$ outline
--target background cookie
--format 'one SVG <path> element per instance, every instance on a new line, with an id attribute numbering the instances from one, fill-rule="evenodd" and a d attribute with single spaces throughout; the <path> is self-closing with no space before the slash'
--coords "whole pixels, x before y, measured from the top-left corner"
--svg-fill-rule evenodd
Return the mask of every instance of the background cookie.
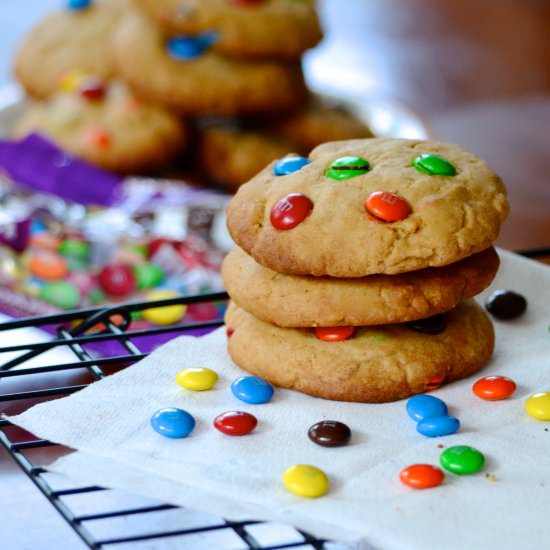
<path id="1" fill-rule="evenodd" d="M 207 50 L 191 58 L 177 59 L 167 52 L 167 40 L 153 24 L 137 14 L 133 14 L 125 19 L 115 38 L 115 55 L 120 76 L 141 96 L 168 106 L 181 113 L 231 116 L 246 113 L 281 111 L 295 109 L 306 99 L 306 91 L 301 70 L 299 64 L 284 64 L 269 62 L 256 63 L 226 58 Z"/>
<path id="2" fill-rule="evenodd" d="M 398 323 L 424 318 L 453 309 L 461 300 L 477 295 L 491 283 L 499 266 L 498 256 L 493 247 L 454 264 L 438 268 L 430 268 L 394 276 L 376 275 L 363 278 L 339 279 L 324 277 L 301 277 L 279 274 L 257 263 L 241 249 L 236 248 L 225 258 L 222 268 L 224 285 L 232 300 L 259 319 L 284 327 L 343 326 L 359 326 Z"/>
<path id="3" fill-rule="evenodd" d="M 105 79 L 113 76 L 114 68 L 112 50 L 112 40 L 113 34 L 123 16 L 128 12 L 129 0 L 98 0 L 82 10 L 63 9 L 48 16 L 29 33 L 19 48 L 15 61 L 14 70 L 16 76 L 28 93 L 39 98 L 44 98 L 58 91 L 63 76 L 75 70 L 93 74 Z"/>
<path id="4" fill-rule="evenodd" d="M 295 164 L 286 175 L 275 175 L 272 164 L 237 191 L 227 210 L 227 224 L 234 241 L 260 263 L 276 271 L 288 274 L 343 277 L 361 277 L 373 274 L 396 274 L 432 266 L 447 265 L 489 247 L 496 238 L 508 211 L 505 188 L 499 178 L 484 162 L 458 146 L 436 142 L 382 138 L 329 143 L 316 148 L 310 155 L 311 163 Z M 449 175 L 438 174 L 449 170 Z"/>
<path id="5" fill-rule="evenodd" d="M 232 303 L 226 314 L 226 325 L 234 331 L 228 341 L 229 354 L 238 366 L 279 386 L 292 389 L 316 396 L 334 400 L 368 402 L 383 402 L 401 399 L 427 390 L 436 378 L 448 382 L 465 377 L 479 370 L 490 358 L 494 344 L 493 327 L 482 308 L 472 301 L 466 301 L 444 315 L 448 327 L 441 333 L 433 335 L 419 333 L 404 325 L 393 325 L 359 328 L 350 339 L 340 342 L 325 342 L 316 338 L 313 329 L 291 329 L 277 327 L 259 320 Z"/>
<path id="6" fill-rule="evenodd" d="M 295 1 L 289 0 L 262 0 L 251 2 L 238 2 L 227 0 L 135 0 L 137 5 L 141 8 L 168 34 L 198 34 L 202 32 L 214 30 L 218 33 L 219 39 L 215 46 L 216 50 L 226 55 L 256 58 L 280 58 L 290 60 L 297 60 L 303 51 L 316 45 L 323 36 L 315 9 L 315 2 L 308 0 Z"/>
<path id="7" fill-rule="evenodd" d="M 81 87 L 71 92 L 61 93 L 44 102 L 37 102 L 30 104 L 15 130 L 15 137 L 22 137 L 32 132 L 38 132 L 50 138 L 64 149 L 97 165 L 119 172 L 137 172 L 161 166 L 183 150 L 187 137 L 187 129 L 180 119 L 159 106 L 148 104 L 136 99 L 122 83 L 105 84 L 94 78 L 82 78 Z"/>
<path id="8" fill-rule="evenodd" d="M 291 144 L 268 134 L 257 131 L 248 131 L 225 127 L 210 127 L 200 131 L 199 152 L 200 164 L 203 171 L 209 180 L 216 182 L 231 192 L 235 192 L 241 184 L 245 182 L 274 160 L 285 156 L 293 150 Z"/>

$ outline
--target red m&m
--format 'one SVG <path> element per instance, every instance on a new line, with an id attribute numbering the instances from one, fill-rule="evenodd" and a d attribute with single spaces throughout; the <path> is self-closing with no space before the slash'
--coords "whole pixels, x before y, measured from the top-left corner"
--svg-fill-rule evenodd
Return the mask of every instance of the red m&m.
<path id="1" fill-rule="evenodd" d="M 379 223 L 389 223 L 404 220 L 411 214 L 411 206 L 402 198 L 396 194 L 385 191 L 377 191 L 368 196 L 365 202 L 365 207 L 368 218 Z"/>
<path id="2" fill-rule="evenodd" d="M 491 401 L 504 400 L 511 396 L 516 391 L 516 385 L 514 381 L 504 376 L 487 376 L 475 382 L 472 388 L 474 394 L 482 399 Z"/>
<path id="3" fill-rule="evenodd" d="M 86 78 L 79 88 L 79 92 L 81 96 L 90 101 L 98 101 L 104 98 L 105 92 L 105 88 L 103 84 L 99 79 L 92 77 Z"/>
<path id="4" fill-rule="evenodd" d="M 279 200 L 272 208 L 270 216 L 271 223 L 276 229 L 283 230 L 287 230 L 292 229 L 304 221 L 310 214 L 314 206 L 311 200 L 305 195 L 298 193 L 294 193 L 286 196 Z"/>
<path id="5" fill-rule="evenodd" d="M 400 479 L 403 484 L 415 489 L 424 489 L 436 487 L 442 483 L 445 477 L 443 472 L 440 468 L 427 464 L 415 464 L 410 466 L 409 466 L 400 472 Z"/>
<path id="6" fill-rule="evenodd" d="M 112 296 L 125 296 L 133 292 L 136 287 L 136 279 L 132 269 L 128 266 L 120 264 L 112 264 L 104 267 L 99 276 L 99 282 L 103 290 L 108 294 Z"/>
<path id="7" fill-rule="evenodd" d="M 253 431 L 257 424 L 257 420 L 256 417 L 249 413 L 240 411 L 230 411 L 221 414 L 216 417 L 213 424 L 218 430 L 227 435 L 236 436 L 245 435 Z"/>
<path id="8" fill-rule="evenodd" d="M 344 327 L 315 327 L 315 336 L 319 339 L 326 342 L 338 342 L 346 340 L 352 337 L 355 331 L 355 327 L 342 326 Z"/>

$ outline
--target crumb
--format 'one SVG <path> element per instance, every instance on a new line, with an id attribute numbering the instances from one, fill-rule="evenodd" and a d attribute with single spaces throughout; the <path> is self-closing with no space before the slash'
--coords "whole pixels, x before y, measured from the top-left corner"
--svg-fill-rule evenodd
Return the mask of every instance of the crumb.
<path id="1" fill-rule="evenodd" d="M 443 444 L 438 444 L 437 447 L 441 449 L 445 448 L 445 445 Z"/>
<path id="2" fill-rule="evenodd" d="M 487 473 L 485 476 L 488 481 L 495 482 L 497 479 L 495 475 L 493 474 Z"/>
<path id="3" fill-rule="evenodd" d="M 544 431 L 548 432 L 550 430 L 548 428 L 544 428 Z"/>

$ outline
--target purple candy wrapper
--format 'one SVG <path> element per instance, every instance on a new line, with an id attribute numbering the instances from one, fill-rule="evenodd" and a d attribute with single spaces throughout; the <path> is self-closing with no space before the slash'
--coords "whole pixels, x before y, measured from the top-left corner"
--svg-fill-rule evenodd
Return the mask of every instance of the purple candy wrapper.
<path id="1" fill-rule="evenodd" d="M 0 167 L 10 178 L 32 190 L 49 194 L 84 205 L 111 206 L 121 199 L 123 180 L 120 176 L 93 166 L 68 154 L 46 139 L 38 134 L 31 134 L 20 141 L 0 141 Z"/>

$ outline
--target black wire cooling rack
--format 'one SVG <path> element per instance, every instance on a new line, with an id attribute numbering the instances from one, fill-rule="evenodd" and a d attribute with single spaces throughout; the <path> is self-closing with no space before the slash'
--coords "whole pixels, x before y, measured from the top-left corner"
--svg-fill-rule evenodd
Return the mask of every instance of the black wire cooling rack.
<path id="1" fill-rule="evenodd" d="M 54 339 L 9 346 L 0 346 L 0 361 L 5 353 L 16 352 L 21 355 L 0 364 L 0 403 L 16 404 L 11 413 L 21 412 L 36 402 L 73 393 L 93 382 L 143 359 L 148 354 L 140 350 L 139 339 L 163 334 L 176 336 L 198 330 L 219 327 L 223 322 L 221 316 L 209 322 L 197 323 L 184 323 L 174 326 L 132 330 L 132 314 L 153 307 L 162 307 L 178 304 L 211 304 L 228 299 L 225 293 L 186 297 L 143 303 L 126 304 L 107 308 L 97 308 L 0 323 L 0 333 L 20 328 L 43 328 L 55 333 Z M 215 518 L 196 527 L 196 521 L 173 528 L 104 537 L 94 535 L 93 522 L 164 513 L 179 509 L 174 505 L 158 503 L 118 508 L 114 505 L 93 513 L 78 513 L 68 498 L 76 496 L 89 497 L 100 492 L 112 492 L 101 487 L 80 485 L 54 488 L 48 478 L 48 472 L 27 454 L 32 451 L 54 448 L 62 454 L 66 449 L 48 441 L 38 439 L 0 418 L 0 442 L 15 461 L 80 537 L 89 548 L 96 549 L 183 537 L 183 548 L 193 548 L 192 537 L 200 534 L 205 537 L 231 532 L 237 548 L 273 550 L 287 548 L 325 548 L 325 542 L 299 531 L 286 532 L 284 541 L 273 542 L 273 537 L 262 537 L 260 528 L 265 524 L 256 521 L 233 522 Z M 74 384 L 64 384 L 3 394 L 2 385 L 10 378 L 25 382 L 37 376 L 54 373 L 59 373 L 68 378 L 77 371 L 87 373 L 87 381 Z M 71 352 L 75 360 L 57 364 L 24 367 L 20 366 L 30 359 L 34 359 L 54 348 L 62 348 Z M 117 342 L 121 351 L 100 356 L 86 348 Z M 550 247 L 520 251 L 522 255 L 533 258 L 550 256 Z M 220 548 L 219 539 L 213 538 L 211 542 L 202 538 L 201 548 Z"/>
<path id="2" fill-rule="evenodd" d="M 153 307 L 164 307 L 176 304 L 217 304 L 228 299 L 225 293 L 213 294 L 89 309 L 0 323 L 0 334 L 16 329 L 32 328 L 44 329 L 55 335 L 52 340 L 37 330 L 36 335 L 41 340 L 22 344 L 0 346 L 0 362 L 6 353 L 18 355 L 0 364 L 0 405 L 9 404 L 8 413 L 15 414 L 38 402 L 74 393 L 91 383 L 143 359 L 148 354 L 140 349 L 140 339 L 157 335 L 176 336 L 195 331 L 218 327 L 223 323 L 222 312 L 212 321 L 136 330 L 132 330 L 132 318 L 134 313 Z M 204 519 L 197 525 L 197 518 L 191 518 L 188 525 L 180 520 L 177 528 L 159 529 L 144 533 L 139 521 L 131 522 L 137 531 L 114 536 L 102 537 L 94 533 L 94 523 L 131 518 L 136 516 L 166 514 L 179 508 L 170 504 L 154 503 L 118 508 L 107 503 L 109 499 L 102 499 L 106 509 L 87 513 L 77 513 L 69 497 L 91 498 L 99 492 L 116 493 L 100 487 L 81 485 L 54 487 L 47 472 L 32 455 L 47 451 L 49 460 L 64 453 L 67 449 L 46 440 L 38 439 L 4 419 L 0 419 L 0 442 L 15 461 L 80 537 L 89 548 L 96 549 L 163 540 L 172 538 L 186 548 L 193 548 L 193 537 L 201 536 L 200 548 L 236 548 L 255 549 L 310 548 L 323 549 L 323 541 L 293 529 L 286 529 L 282 539 L 273 536 L 273 528 L 268 537 L 260 528 L 269 525 L 253 521 L 234 522 L 212 517 Z M 53 349 L 71 351 L 74 361 L 25 367 L 24 363 L 38 358 Z M 35 379 L 47 375 L 56 375 L 53 388 L 48 381 L 45 387 L 36 388 Z M 20 386 L 34 388 L 29 390 L 3 393 L 9 378 Z M 58 383 L 75 378 L 79 383 Z M 163 523 L 155 519 L 154 525 Z"/>

